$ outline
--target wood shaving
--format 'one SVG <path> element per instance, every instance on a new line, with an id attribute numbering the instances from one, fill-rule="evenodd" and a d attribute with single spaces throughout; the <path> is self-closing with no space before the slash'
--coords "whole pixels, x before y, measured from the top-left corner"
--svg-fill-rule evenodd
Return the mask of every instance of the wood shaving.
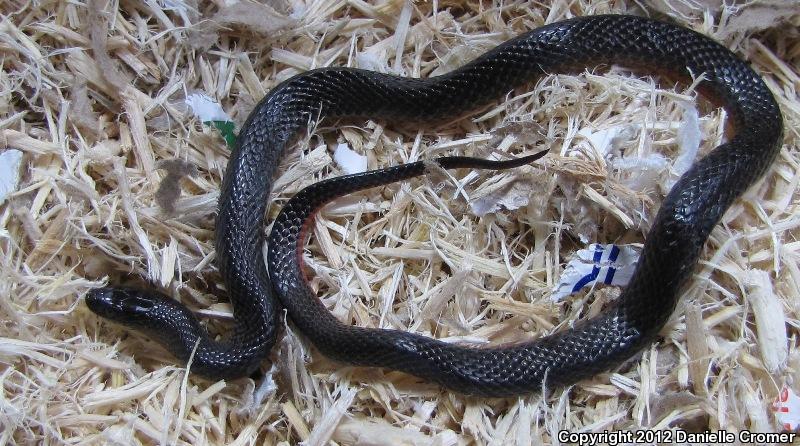
<path id="1" fill-rule="evenodd" d="M 800 267 L 798 202 L 800 179 L 800 6 L 794 3 L 697 1 L 651 2 L 529 1 L 433 2 L 340 0 L 215 1 L 175 0 L 62 2 L 9 0 L 0 4 L 0 150 L 17 149 L 24 154 L 19 183 L 0 210 L 0 444 L 358 444 L 459 445 L 555 443 L 560 429 L 576 432 L 675 428 L 780 431 L 771 408 L 783 385 L 800 394 Z M 450 71 L 506 39 L 542 25 L 576 16 L 610 12 L 662 17 L 714 37 L 753 65 L 774 92 L 784 114 L 785 143 L 768 175 L 732 206 L 709 239 L 692 281 L 659 341 L 618 367 L 566 388 L 508 399 L 483 399 L 459 395 L 402 373 L 341 365 L 318 353 L 287 321 L 262 378 L 215 382 L 191 375 L 151 340 L 96 317 L 82 302 L 88 290 L 107 284 L 155 285 L 201 314 L 212 333 L 226 333 L 232 313 L 214 263 L 214 212 L 229 152 L 219 133 L 198 121 L 184 106 L 188 93 L 201 92 L 220 104 L 239 126 L 258 101 L 281 81 L 307 69 L 329 66 L 367 68 L 421 78 Z M 373 189 L 338 200 L 321 211 L 305 254 L 313 288 L 338 320 L 361 326 L 395 328 L 455 342 L 487 345 L 545 336 L 601 311 L 619 290 L 600 286 L 555 304 L 548 299 L 567 262 L 590 243 L 641 244 L 664 195 L 670 168 L 681 155 L 686 105 L 696 106 L 692 144 L 701 156 L 727 139 L 728 115 L 699 99 L 693 85 L 677 85 L 616 67 L 588 67 L 583 73 L 553 75 L 509 94 L 485 108 L 430 128 L 408 123 L 359 120 L 322 122 L 285 153 L 270 200 L 269 222 L 292 194 L 311 183 L 342 173 L 330 157 L 342 143 L 366 159 L 369 170 L 448 154 L 504 158 L 551 149 L 537 165 L 506 172 L 454 172 Z M 156 168 L 177 159 L 197 172 L 181 181 Z M 491 200 L 483 217 L 474 215 L 475 200 Z"/>

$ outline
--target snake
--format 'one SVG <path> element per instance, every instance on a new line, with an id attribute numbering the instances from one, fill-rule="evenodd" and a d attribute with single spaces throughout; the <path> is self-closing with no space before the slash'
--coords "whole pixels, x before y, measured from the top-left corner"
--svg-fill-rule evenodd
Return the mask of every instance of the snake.
<path id="1" fill-rule="evenodd" d="M 242 127 L 222 181 L 216 224 L 216 262 L 232 305 L 235 323 L 226 337 L 212 337 L 185 305 L 153 288 L 108 286 L 91 290 L 86 297 L 88 307 L 99 315 L 140 331 L 164 345 L 194 373 L 213 378 L 234 378 L 252 375 L 269 355 L 277 336 L 281 307 L 294 325 L 324 356 L 356 366 L 377 367 L 404 372 L 462 394 L 495 397 L 519 395 L 574 383 L 623 364 L 653 342 L 672 315 L 711 232 L 734 201 L 768 171 L 780 148 L 784 123 L 778 104 L 762 78 L 730 50 L 701 33 L 663 21 L 631 15 L 597 15 L 577 17 L 548 24 L 510 39 L 457 69 L 429 78 L 413 78 L 347 67 L 325 67 L 302 72 L 278 84 L 258 103 Z M 285 151 L 303 131 L 325 119 L 362 118 L 428 123 L 476 110 L 548 74 L 568 73 L 617 64 L 684 81 L 695 79 L 700 94 L 725 109 L 733 124 L 734 135 L 698 160 L 676 181 L 662 202 L 648 232 L 631 280 L 602 312 L 543 337 L 508 344 L 477 347 L 439 340 L 402 330 L 352 326 L 339 321 L 324 306 L 308 284 L 302 256 L 310 222 L 321 207 L 336 197 L 430 173 L 432 168 L 505 168 L 519 165 L 513 161 L 483 161 L 467 157 L 447 157 L 434 161 L 420 161 L 319 181 L 295 194 L 282 208 L 265 241 L 266 209 L 274 175 Z"/>

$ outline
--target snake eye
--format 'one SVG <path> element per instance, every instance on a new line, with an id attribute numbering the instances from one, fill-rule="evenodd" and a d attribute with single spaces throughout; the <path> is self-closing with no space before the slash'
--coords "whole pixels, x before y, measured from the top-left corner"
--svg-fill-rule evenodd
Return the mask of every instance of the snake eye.
<path id="1" fill-rule="evenodd" d="M 136 313 L 145 312 L 149 310 L 155 306 L 155 302 L 151 300 L 139 297 L 133 296 L 129 296 L 121 300 L 120 304 L 122 308 L 126 311 Z"/>

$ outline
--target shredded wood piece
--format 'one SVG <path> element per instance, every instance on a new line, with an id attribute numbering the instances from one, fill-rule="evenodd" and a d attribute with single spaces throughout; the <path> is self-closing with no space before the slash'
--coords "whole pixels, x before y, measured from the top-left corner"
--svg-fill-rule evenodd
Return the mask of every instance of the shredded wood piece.
<path id="1" fill-rule="evenodd" d="M 0 3 L 0 153 L 21 154 L 20 173 L 0 209 L 0 445 L 54 443 L 217 445 L 280 444 L 438 445 L 555 443 L 561 429 L 577 432 L 674 428 L 777 431 L 783 428 L 772 407 L 784 388 L 800 395 L 800 304 L 800 217 L 796 217 L 800 193 L 800 4 L 710 0 L 663 2 L 520 1 L 434 2 L 339 0 L 76 2 L 10 0 Z M 214 264 L 214 214 L 229 151 L 218 131 L 201 123 L 185 104 L 191 93 L 203 93 L 240 127 L 257 102 L 281 81 L 307 69 L 329 66 L 358 67 L 422 78 L 448 72 L 512 36 L 572 16 L 611 12 L 664 17 L 713 37 L 751 63 L 774 92 L 784 114 L 785 138 L 781 152 L 767 177 L 738 200 L 714 230 L 690 285 L 658 342 L 619 367 L 560 390 L 508 399 L 468 398 L 399 372 L 345 366 L 320 355 L 288 322 L 262 378 L 213 382 L 190 374 L 156 343 L 97 317 L 82 302 L 87 290 L 107 284 L 154 284 L 201 314 L 211 332 L 226 334 L 232 312 Z M 429 128 L 407 123 L 358 120 L 320 123 L 285 153 L 271 196 L 270 221 L 290 196 L 317 180 L 345 173 L 333 159 L 337 146 L 348 146 L 368 169 L 448 155 L 466 155 L 500 159 L 551 149 L 541 163 L 505 172 L 446 172 L 349 196 L 321 209 L 305 254 L 311 285 L 338 320 L 364 327 L 394 328 L 479 347 L 533 339 L 561 330 L 601 310 L 618 295 L 618 289 L 597 284 L 554 304 L 549 298 L 566 264 L 591 243 L 640 245 L 668 189 L 693 160 L 728 139 L 729 116 L 698 98 L 697 83 L 682 85 L 619 67 L 588 67 L 583 73 L 551 75 L 469 115 Z"/>

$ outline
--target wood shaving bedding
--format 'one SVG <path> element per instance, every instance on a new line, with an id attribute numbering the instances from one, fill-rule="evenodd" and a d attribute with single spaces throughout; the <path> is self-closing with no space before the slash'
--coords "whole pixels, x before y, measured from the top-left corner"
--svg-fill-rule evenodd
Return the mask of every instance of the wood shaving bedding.
<path id="1" fill-rule="evenodd" d="M 20 182 L 0 207 L 0 433 L 0 444 L 63 443 L 116 444 L 523 444 L 556 442 L 559 430 L 590 431 L 666 428 L 776 431 L 782 428 L 771 407 L 785 385 L 797 393 L 800 261 L 798 205 L 800 120 L 800 6 L 783 4 L 768 11 L 759 2 L 611 2 L 446 1 L 276 0 L 265 2 L 146 1 L 30 2 L 11 0 L 0 5 L 0 150 L 17 149 L 24 155 Z M 564 389 L 507 399 L 466 398 L 399 372 L 343 366 L 320 355 L 288 323 L 261 380 L 211 381 L 190 375 L 154 342 L 96 317 L 82 303 L 87 290 L 108 283 L 153 283 L 203 314 L 211 331 L 224 332 L 231 312 L 214 265 L 213 213 L 229 150 L 216 130 L 196 120 L 184 103 L 195 90 L 214 98 L 239 126 L 257 101 L 282 80 L 307 68 L 348 65 L 418 77 L 449 71 L 513 35 L 571 16 L 611 12 L 663 16 L 716 38 L 752 63 L 775 93 L 784 114 L 786 133 L 782 150 L 767 177 L 735 203 L 712 234 L 692 282 L 660 340 L 620 367 Z M 668 170 L 679 156 L 685 104 L 697 105 L 701 156 L 724 140 L 728 116 L 698 100 L 693 86 L 678 86 L 612 66 L 605 71 L 590 67 L 577 75 L 552 75 L 468 116 L 429 129 L 401 123 L 344 121 L 319 125 L 286 154 L 272 196 L 269 218 L 301 187 L 342 172 L 330 157 L 340 143 L 366 157 L 369 169 L 444 155 L 517 155 L 551 147 L 542 167 L 449 175 L 435 181 L 422 179 L 370 190 L 338 201 L 321 212 L 305 257 L 315 274 L 310 284 L 339 319 L 366 327 L 393 327 L 455 341 L 485 344 L 540 337 L 598 311 L 617 291 L 600 285 L 553 305 L 548 298 L 568 260 L 589 243 L 640 244 L 671 179 Z M 179 181 L 158 168 L 168 161 L 189 168 L 193 175 Z M 599 132 L 617 128 L 606 152 L 598 150 Z M 474 200 L 494 199 L 483 217 L 474 215 Z M 168 200 L 157 192 L 167 177 L 172 181 Z M 644 176 L 641 166 L 662 166 Z"/>

